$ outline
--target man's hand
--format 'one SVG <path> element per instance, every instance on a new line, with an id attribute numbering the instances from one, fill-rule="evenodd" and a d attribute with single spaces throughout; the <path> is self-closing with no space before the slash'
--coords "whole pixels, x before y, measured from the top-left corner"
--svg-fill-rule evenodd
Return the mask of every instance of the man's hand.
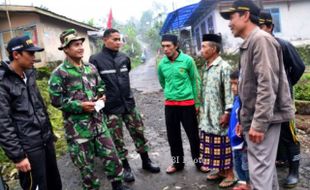
<path id="1" fill-rule="evenodd" d="M 95 110 L 94 105 L 95 107 L 95 103 L 93 102 L 82 102 L 82 108 L 84 112 L 86 112 L 90 113 L 94 111 Z"/>
<path id="2" fill-rule="evenodd" d="M 104 94 L 103 96 L 99 98 L 99 100 L 103 100 L 105 103 L 106 99 L 106 96 Z"/>
<path id="3" fill-rule="evenodd" d="M 199 107 L 197 107 L 195 108 L 196 114 L 197 116 L 199 113 Z"/>
<path id="4" fill-rule="evenodd" d="M 229 123 L 230 118 L 230 114 L 228 113 L 223 114 L 220 118 L 220 126 L 225 127 L 227 127 Z"/>
<path id="5" fill-rule="evenodd" d="M 243 131 L 242 127 L 240 123 L 237 123 L 235 130 L 237 136 L 240 137 L 242 136 Z"/>
<path id="6" fill-rule="evenodd" d="M 264 133 L 262 132 L 257 131 L 251 127 L 249 133 L 249 139 L 253 142 L 257 144 L 260 144 L 264 139 Z"/>
<path id="7" fill-rule="evenodd" d="M 29 161 L 28 158 L 23 159 L 21 162 L 15 164 L 17 169 L 21 171 L 22 172 L 27 172 L 31 170 L 31 166 Z"/>

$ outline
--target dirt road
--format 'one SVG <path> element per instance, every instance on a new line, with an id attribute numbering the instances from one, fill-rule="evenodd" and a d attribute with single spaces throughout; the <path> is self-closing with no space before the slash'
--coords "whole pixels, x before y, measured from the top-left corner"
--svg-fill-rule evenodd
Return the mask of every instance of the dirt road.
<path id="1" fill-rule="evenodd" d="M 162 171 L 158 174 L 149 174 L 141 169 L 141 161 L 139 156 L 134 150 L 134 146 L 126 129 L 125 131 L 126 143 L 129 150 L 129 161 L 133 169 L 136 180 L 133 184 L 127 184 L 135 190 L 172 190 L 176 189 L 191 190 L 214 190 L 219 189 L 216 184 L 206 181 L 206 175 L 197 171 L 190 159 L 190 154 L 189 145 L 186 136 L 183 131 L 183 142 L 185 153 L 185 157 L 186 165 L 184 171 L 173 175 L 167 175 L 165 172 L 166 167 L 171 164 L 170 151 L 167 141 L 164 118 L 163 101 L 163 95 L 157 80 L 155 62 L 154 58 L 148 61 L 147 63 L 140 66 L 131 72 L 131 83 L 132 87 L 138 89 L 134 91 L 137 105 L 144 117 L 145 130 L 145 134 L 149 141 L 151 149 L 150 155 L 154 161 L 160 165 Z M 59 166 L 63 181 L 64 189 L 71 190 L 77 190 L 81 189 L 79 172 L 72 164 L 67 154 L 59 160 Z M 300 171 L 301 181 L 296 190 L 309 190 L 310 182 L 310 161 L 309 152 L 305 153 L 306 149 L 303 149 L 302 159 Z M 111 189 L 110 183 L 106 179 L 103 173 L 102 165 L 98 159 L 97 162 L 96 172 L 100 178 L 102 183 L 102 189 L 109 190 Z M 280 169 L 278 171 L 280 183 L 286 175 L 287 169 Z M 309 139 L 308 134 L 303 134 L 302 139 Z"/>

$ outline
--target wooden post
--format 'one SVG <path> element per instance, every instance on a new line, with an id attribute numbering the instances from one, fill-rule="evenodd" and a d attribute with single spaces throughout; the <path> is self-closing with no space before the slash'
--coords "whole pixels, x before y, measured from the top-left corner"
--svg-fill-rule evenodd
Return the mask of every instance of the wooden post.
<path id="1" fill-rule="evenodd" d="M 6 12 L 7 17 L 10 30 L 10 34 L 11 38 L 13 38 L 13 34 L 11 22 L 8 9 L 7 2 L 6 0 L 5 0 Z"/>

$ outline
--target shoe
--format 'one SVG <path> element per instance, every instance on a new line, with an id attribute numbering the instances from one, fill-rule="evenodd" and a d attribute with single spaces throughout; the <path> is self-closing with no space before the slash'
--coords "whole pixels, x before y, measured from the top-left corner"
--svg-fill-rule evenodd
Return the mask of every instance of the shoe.
<path id="1" fill-rule="evenodd" d="M 158 166 L 154 165 L 150 159 L 147 160 L 149 161 L 143 161 L 142 166 L 143 169 L 150 172 L 151 173 L 158 173 L 160 172 L 160 168 Z"/>
<path id="2" fill-rule="evenodd" d="M 129 183 L 130 182 L 134 182 L 135 180 L 134 176 L 132 172 L 131 168 L 124 168 L 124 181 Z"/>
<path id="3" fill-rule="evenodd" d="M 184 165 L 183 167 L 178 167 L 174 165 L 169 166 L 166 170 L 167 175 L 168 174 L 172 174 L 178 172 L 178 171 L 182 171 L 184 169 Z"/>
<path id="4" fill-rule="evenodd" d="M 112 190 L 132 190 L 132 189 L 124 185 L 120 182 L 118 181 L 114 181 L 116 182 L 112 182 Z"/>
<path id="5" fill-rule="evenodd" d="M 141 154 L 142 164 L 142 169 L 143 169 L 151 173 L 158 173 L 160 172 L 160 168 L 154 164 L 153 163 L 150 159 L 147 152 L 145 153 L 141 153 L 140 156 Z"/>
<path id="6" fill-rule="evenodd" d="M 297 183 L 298 185 L 299 179 L 299 174 L 298 170 L 299 166 L 299 161 L 295 161 L 291 163 L 289 163 L 289 173 L 287 177 L 284 181 L 284 187 L 287 188 L 292 188 L 296 187 Z"/>
<path id="7" fill-rule="evenodd" d="M 122 159 L 122 163 L 124 170 L 123 175 L 124 173 L 124 181 L 127 182 L 131 182 L 135 181 L 134 175 L 133 174 L 131 168 L 127 159 L 123 160 Z"/>
<path id="8" fill-rule="evenodd" d="M 287 188 L 295 188 L 299 181 L 299 171 L 300 153 L 300 145 L 298 144 L 291 144 L 288 146 L 289 152 L 289 159 L 288 163 L 289 167 L 289 173 L 287 177 L 284 181 L 284 187 Z"/>

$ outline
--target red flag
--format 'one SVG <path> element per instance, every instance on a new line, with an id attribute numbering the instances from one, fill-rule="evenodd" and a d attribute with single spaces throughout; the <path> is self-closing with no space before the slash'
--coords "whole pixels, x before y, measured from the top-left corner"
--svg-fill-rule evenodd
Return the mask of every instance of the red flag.
<path id="1" fill-rule="evenodd" d="M 112 10 L 110 7 L 110 11 L 108 16 L 107 27 L 108 29 L 112 28 L 112 22 L 113 18 L 112 14 Z"/>

